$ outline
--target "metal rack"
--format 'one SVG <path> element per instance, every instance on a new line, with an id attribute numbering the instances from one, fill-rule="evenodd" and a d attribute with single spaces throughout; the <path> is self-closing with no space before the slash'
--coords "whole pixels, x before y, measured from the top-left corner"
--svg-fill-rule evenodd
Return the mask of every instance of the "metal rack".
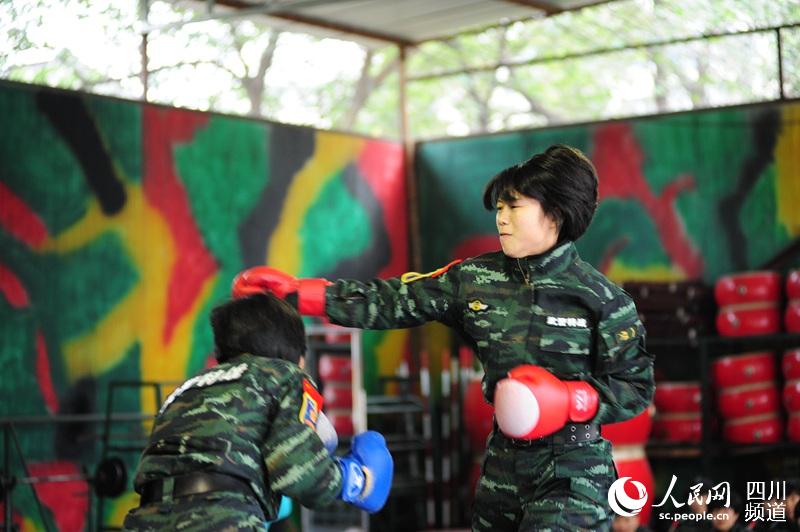
<path id="1" fill-rule="evenodd" d="M 706 476 L 710 476 L 713 461 L 720 458 L 770 453 L 796 453 L 798 443 L 783 442 L 759 445 L 754 444 L 740 445 L 715 440 L 710 423 L 715 414 L 710 369 L 711 363 L 715 358 L 726 355 L 741 353 L 756 349 L 771 350 L 784 349 L 800 346 L 800 334 L 774 334 L 760 336 L 734 337 L 702 336 L 694 339 L 654 339 L 647 342 L 648 349 L 655 353 L 657 362 L 660 355 L 671 349 L 681 351 L 681 356 L 694 355 L 701 382 L 701 399 L 702 431 L 700 444 L 649 444 L 647 450 L 648 455 L 654 458 L 679 458 L 700 459 L 702 473 Z M 780 374 L 780 357 L 776 357 L 777 373 Z"/>
<path id="2" fill-rule="evenodd" d="M 310 325 L 306 328 L 307 346 L 305 369 L 316 382 L 320 383 L 318 368 L 319 355 L 323 353 L 351 358 L 351 382 L 352 404 L 351 416 L 355 435 L 367 429 L 367 402 L 363 379 L 361 330 L 328 325 Z M 330 532 L 356 529 L 364 531 L 369 530 L 369 518 L 368 514 L 342 502 L 338 501 L 326 509 L 316 510 L 301 508 L 301 523 L 303 532 Z M 350 445 L 350 437 L 339 437 L 339 452 L 346 451 Z M 328 342 L 327 338 L 337 338 Z"/>

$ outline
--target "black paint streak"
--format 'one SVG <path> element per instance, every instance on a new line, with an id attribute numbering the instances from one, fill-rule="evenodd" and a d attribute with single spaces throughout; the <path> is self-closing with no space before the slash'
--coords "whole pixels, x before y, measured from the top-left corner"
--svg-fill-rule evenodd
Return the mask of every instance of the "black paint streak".
<path id="1" fill-rule="evenodd" d="M 244 266 L 249 267 L 263 264 L 266 256 L 268 240 L 276 228 L 290 184 L 295 176 L 313 155 L 315 142 L 315 132 L 311 129 L 286 126 L 275 126 L 271 131 L 269 151 L 270 165 L 269 182 L 262 191 L 261 196 L 250 214 L 239 227 L 238 233 Z"/>
<path id="2" fill-rule="evenodd" d="M 736 187 L 729 195 L 722 199 L 719 205 L 719 212 L 723 228 L 726 234 L 731 252 L 732 264 L 735 270 L 746 270 L 749 266 L 747 260 L 747 244 L 744 233 L 741 227 L 739 215 L 743 205 L 751 191 L 766 168 L 772 163 L 774 156 L 774 151 L 781 125 L 781 117 L 778 109 L 769 109 L 758 113 L 754 117 L 751 125 L 754 151 L 744 162 L 740 171 Z"/>
<path id="3" fill-rule="evenodd" d="M 111 216 L 121 211 L 126 201 L 126 195 L 124 187 L 114 170 L 112 161 L 104 146 L 100 133 L 85 103 L 79 96 L 48 92 L 39 92 L 36 98 L 38 108 L 45 115 L 76 157 L 91 189 L 97 198 L 103 212 L 106 216 Z"/>

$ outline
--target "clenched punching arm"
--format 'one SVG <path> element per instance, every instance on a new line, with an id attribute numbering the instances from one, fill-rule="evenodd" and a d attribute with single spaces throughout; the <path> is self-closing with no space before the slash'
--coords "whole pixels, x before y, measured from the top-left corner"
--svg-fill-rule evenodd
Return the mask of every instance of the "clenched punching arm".
<path id="1" fill-rule="evenodd" d="M 366 329 L 387 329 L 412 327 L 431 321 L 439 321 L 451 326 L 459 320 L 458 294 L 460 283 L 458 268 L 459 261 L 454 261 L 446 266 L 428 274 L 409 273 L 401 277 L 384 280 L 376 279 L 365 282 L 350 280 L 337 280 L 334 284 L 324 279 L 299 279 L 270 267 L 262 266 L 251 268 L 242 272 L 235 278 L 232 291 L 234 298 L 268 291 L 282 298 L 297 298 L 296 306 L 302 315 L 327 316 L 335 324 Z"/>
<path id="2" fill-rule="evenodd" d="M 232 288 L 232 295 L 237 298 L 260 293 L 270 292 L 282 299 L 286 299 L 290 295 L 296 296 L 298 312 L 302 315 L 317 316 L 325 316 L 325 290 L 331 283 L 325 279 L 300 279 L 265 265 L 245 270 L 235 277 Z"/>

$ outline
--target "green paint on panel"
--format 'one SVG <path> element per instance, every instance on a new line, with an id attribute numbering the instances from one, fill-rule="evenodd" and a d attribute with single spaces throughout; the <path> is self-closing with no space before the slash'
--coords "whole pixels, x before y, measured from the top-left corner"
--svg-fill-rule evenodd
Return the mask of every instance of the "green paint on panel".
<path id="1" fill-rule="evenodd" d="M 765 263 L 771 259 L 789 243 L 790 239 L 785 227 L 777 218 L 777 212 L 775 182 L 776 176 L 774 163 L 762 174 L 743 204 L 739 219 L 747 244 L 748 255 L 747 260 L 749 268 L 754 269 L 762 268 Z"/>
<path id="2" fill-rule="evenodd" d="M 175 160 L 180 179 L 186 190 L 194 216 L 207 247 L 229 272 L 241 270 L 239 242 L 236 237 L 238 227 L 257 202 L 261 191 L 268 181 L 268 163 L 267 146 L 269 141 L 270 127 L 256 122 L 219 117 L 212 117 L 206 127 L 198 131 L 192 141 L 175 149 Z"/>
<path id="3" fill-rule="evenodd" d="M 385 394 L 386 392 L 382 387 L 378 381 L 379 373 L 379 365 L 376 359 L 376 349 L 383 340 L 387 331 L 364 331 L 362 334 L 362 341 L 364 357 L 362 370 L 365 389 L 368 395 L 377 394 Z"/>
<path id="4" fill-rule="evenodd" d="M 87 97 L 86 101 L 106 146 L 106 150 L 110 153 L 113 160 L 123 172 L 125 180 L 137 183 L 141 182 L 142 172 L 142 107 L 136 104 L 101 98 Z"/>
<path id="5" fill-rule="evenodd" d="M 218 279 L 210 300 L 201 311 L 194 325 L 192 347 L 186 374 L 191 374 L 203 368 L 213 345 L 213 340 L 208 319 L 211 307 L 229 297 L 230 281 L 242 268 L 238 228 L 257 202 L 268 180 L 269 169 L 267 148 L 272 126 L 251 121 L 221 117 L 211 117 L 207 127 L 197 131 L 192 141 L 175 149 L 175 160 L 178 173 L 187 193 L 194 217 L 205 244 L 219 265 Z"/>
<path id="6" fill-rule="evenodd" d="M 584 235 L 576 244 L 583 259 L 598 268 L 608 249 L 616 243 L 624 242 L 624 246 L 614 256 L 630 267 L 646 268 L 653 266 L 670 266 L 670 261 L 661 242 L 652 218 L 640 203 L 632 200 L 623 200 L 611 198 L 603 201 L 600 205 L 591 224 Z M 619 221 L 625 219 L 625 224 Z"/>
<path id="7" fill-rule="evenodd" d="M 0 297 L 0 365 L 3 369 L 3 377 L 0 381 L 0 397 L 13 399 L 0 401 L 0 416 L 41 415 L 46 413 L 37 382 L 35 368 L 36 352 L 35 337 L 37 329 L 36 314 L 33 309 L 17 309 L 10 306 L 4 297 Z"/>
<path id="8" fill-rule="evenodd" d="M 368 248 L 369 242 L 373 237 L 368 217 L 362 205 L 357 202 L 347 189 L 339 174 L 324 185 L 318 196 L 309 207 L 300 231 L 302 265 L 299 273 L 299 277 L 315 277 L 333 269 L 339 261 L 347 258 L 356 257 Z"/>
<path id="9" fill-rule="evenodd" d="M 589 132 L 586 128 L 572 128 L 487 136 L 420 144 L 417 151 L 416 167 L 419 183 L 422 255 L 423 269 L 428 270 L 438 267 L 450 260 L 454 247 L 465 240 L 475 236 L 495 233 L 494 213 L 484 210 L 482 203 L 483 192 L 486 184 L 495 174 L 507 167 L 524 161 L 555 143 L 567 143 L 590 153 Z"/>
<path id="10" fill-rule="evenodd" d="M 0 86 L 0 115 L 6 125 L 0 128 L 0 177 L 7 186 L 41 217 L 51 233 L 58 233 L 82 217 L 86 210 L 91 195 L 80 167 L 73 155 L 47 120 L 36 108 L 35 93 L 15 88 Z"/>
<path id="11" fill-rule="evenodd" d="M 106 232 L 85 246 L 64 255 L 47 254 L 39 259 L 44 275 L 34 278 L 30 286 L 36 306 L 49 331 L 62 342 L 82 335 L 92 330 L 131 290 L 139 281 L 138 273 L 128 259 L 124 245 L 119 235 L 114 232 Z"/>
<path id="12" fill-rule="evenodd" d="M 694 188 L 679 195 L 675 203 L 677 211 L 694 246 L 702 251 L 705 265 L 704 278 L 710 282 L 731 269 L 730 244 L 725 237 L 719 211 L 720 201 L 734 189 L 743 162 L 751 153 L 751 133 L 747 112 L 728 110 L 665 117 L 631 122 L 636 136 L 644 152 L 643 172 L 654 193 L 659 196 L 667 184 L 682 176 L 691 176 L 694 180 Z"/>

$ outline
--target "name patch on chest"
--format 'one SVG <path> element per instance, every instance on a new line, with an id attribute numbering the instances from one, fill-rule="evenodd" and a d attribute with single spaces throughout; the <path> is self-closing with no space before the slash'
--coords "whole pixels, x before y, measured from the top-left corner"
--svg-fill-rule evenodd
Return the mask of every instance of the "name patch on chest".
<path id="1" fill-rule="evenodd" d="M 547 316 L 546 321 L 547 325 L 552 326 L 570 328 L 587 328 L 587 320 L 584 318 L 567 317 Z"/>

